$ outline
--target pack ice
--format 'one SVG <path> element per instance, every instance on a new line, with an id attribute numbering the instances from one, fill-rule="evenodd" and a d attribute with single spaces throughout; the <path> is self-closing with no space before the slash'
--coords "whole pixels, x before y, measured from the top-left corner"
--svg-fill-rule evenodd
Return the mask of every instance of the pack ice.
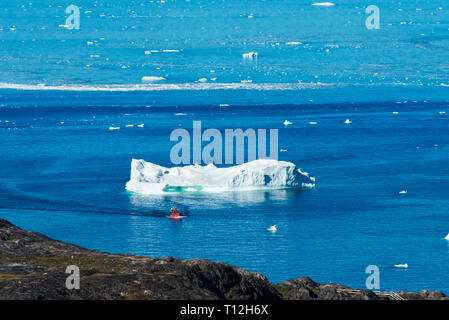
<path id="1" fill-rule="evenodd" d="M 212 164 L 202 166 L 197 164 L 180 167 L 176 167 L 168 168 L 142 160 L 132 159 L 131 166 L 131 176 L 125 187 L 129 191 L 145 194 L 159 194 L 169 192 L 199 191 L 208 192 L 235 191 L 261 189 L 312 187 L 315 185 L 315 178 L 309 176 L 309 174 L 298 169 L 294 163 L 269 159 L 261 159 L 230 167 L 219 168 Z"/>

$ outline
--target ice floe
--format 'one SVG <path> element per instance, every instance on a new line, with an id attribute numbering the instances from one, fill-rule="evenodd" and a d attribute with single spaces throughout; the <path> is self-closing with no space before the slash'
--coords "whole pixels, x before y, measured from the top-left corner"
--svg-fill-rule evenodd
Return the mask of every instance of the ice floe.
<path id="1" fill-rule="evenodd" d="M 245 53 L 242 55 L 243 59 L 254 59 L 258 57 L 258 52 L 247 52 L 249 53 Z"/>
<path id="2" fill-rule="evenodd" d="M 166 80 L 167 79 L 163 77 L 153 76 L 145 76 L 140 79 L 144 82 L 153 82 Z"/>
<path id="3" fill-rule="evenodd" d="M 334 6 L 335 4 L 331 2 L 322 2 L 318 3 L 312 3 L 313 6 Z"/>

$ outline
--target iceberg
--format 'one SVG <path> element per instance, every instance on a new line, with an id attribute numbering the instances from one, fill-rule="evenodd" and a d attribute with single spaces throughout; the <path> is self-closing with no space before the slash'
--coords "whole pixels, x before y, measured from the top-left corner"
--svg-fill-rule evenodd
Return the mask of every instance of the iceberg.
<path id="1" fill-rule="evenodd" d="M 336 4 L 329 2 L 322 2 L 320 3 L 314 3 L 311 5 L 316 6 L 333 6 Z"/>
<path id="2" fill-rule="evenodd" d="M 261 159 L 230 167 L 219 168 L 212 164 L 202 166 L 197 164 L 181 167 L 176 167 L 168 168 L 142 160 L 132 159 L 130 180 L 126 184 L 126 190 L 133 192 L 144 194 L 162 194 L 172 192 L 211 192 L 234 191 L 264 189 L 305 188 L 312 188 L 315 184 L 315 178 L 297 168 L 294 163 L 269 159 Z"/>
<path id="3" fill-rule="evenodd" d="M 243 59 L 254 59 L 258 57 L 258 52 L 250 52 L 242 54 Z"/>
<path id="4" fill-rule="evenodd" d="M 144 76 L 143 78 L 142 76 L 142 81 L 145 82 L 153 82 L 166 80 L 167 79 L 163 77 L 153 76 Z"/>

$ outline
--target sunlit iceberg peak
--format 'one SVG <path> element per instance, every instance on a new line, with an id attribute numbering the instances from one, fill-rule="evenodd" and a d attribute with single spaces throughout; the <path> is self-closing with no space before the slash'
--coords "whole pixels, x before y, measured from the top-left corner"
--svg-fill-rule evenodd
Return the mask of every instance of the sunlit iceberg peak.
<path id="1" fill-rule="evenodd" d="M 309 176 L 309 174 L 298 169 L 294 163 L 269 159 L 261 159 L 238 165 L 220 168 L 212 164 L 202 166 L 197 164 L 180 167 L 176 167 L 168 168 L 142 160 L 132 159 L 131 166 L 131 176 L 125 187 L 129 191 L 146 194 L 158 194 L 170 192 L 200 192 L 240 191 L 245 190 L 313 187 L 315 184 L 315 178 Z"/>

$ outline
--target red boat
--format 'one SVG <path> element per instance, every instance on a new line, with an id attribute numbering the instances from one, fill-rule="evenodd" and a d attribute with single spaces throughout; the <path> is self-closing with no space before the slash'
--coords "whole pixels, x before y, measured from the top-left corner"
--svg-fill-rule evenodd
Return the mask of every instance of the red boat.
<path id="1" fill-rule="evenodd" d="M 178 209 L 174 208 L 171 208 L 171 211 L 169 217 L 172 218 L 180 218 L 181 216 L 181 214 Z"/>

